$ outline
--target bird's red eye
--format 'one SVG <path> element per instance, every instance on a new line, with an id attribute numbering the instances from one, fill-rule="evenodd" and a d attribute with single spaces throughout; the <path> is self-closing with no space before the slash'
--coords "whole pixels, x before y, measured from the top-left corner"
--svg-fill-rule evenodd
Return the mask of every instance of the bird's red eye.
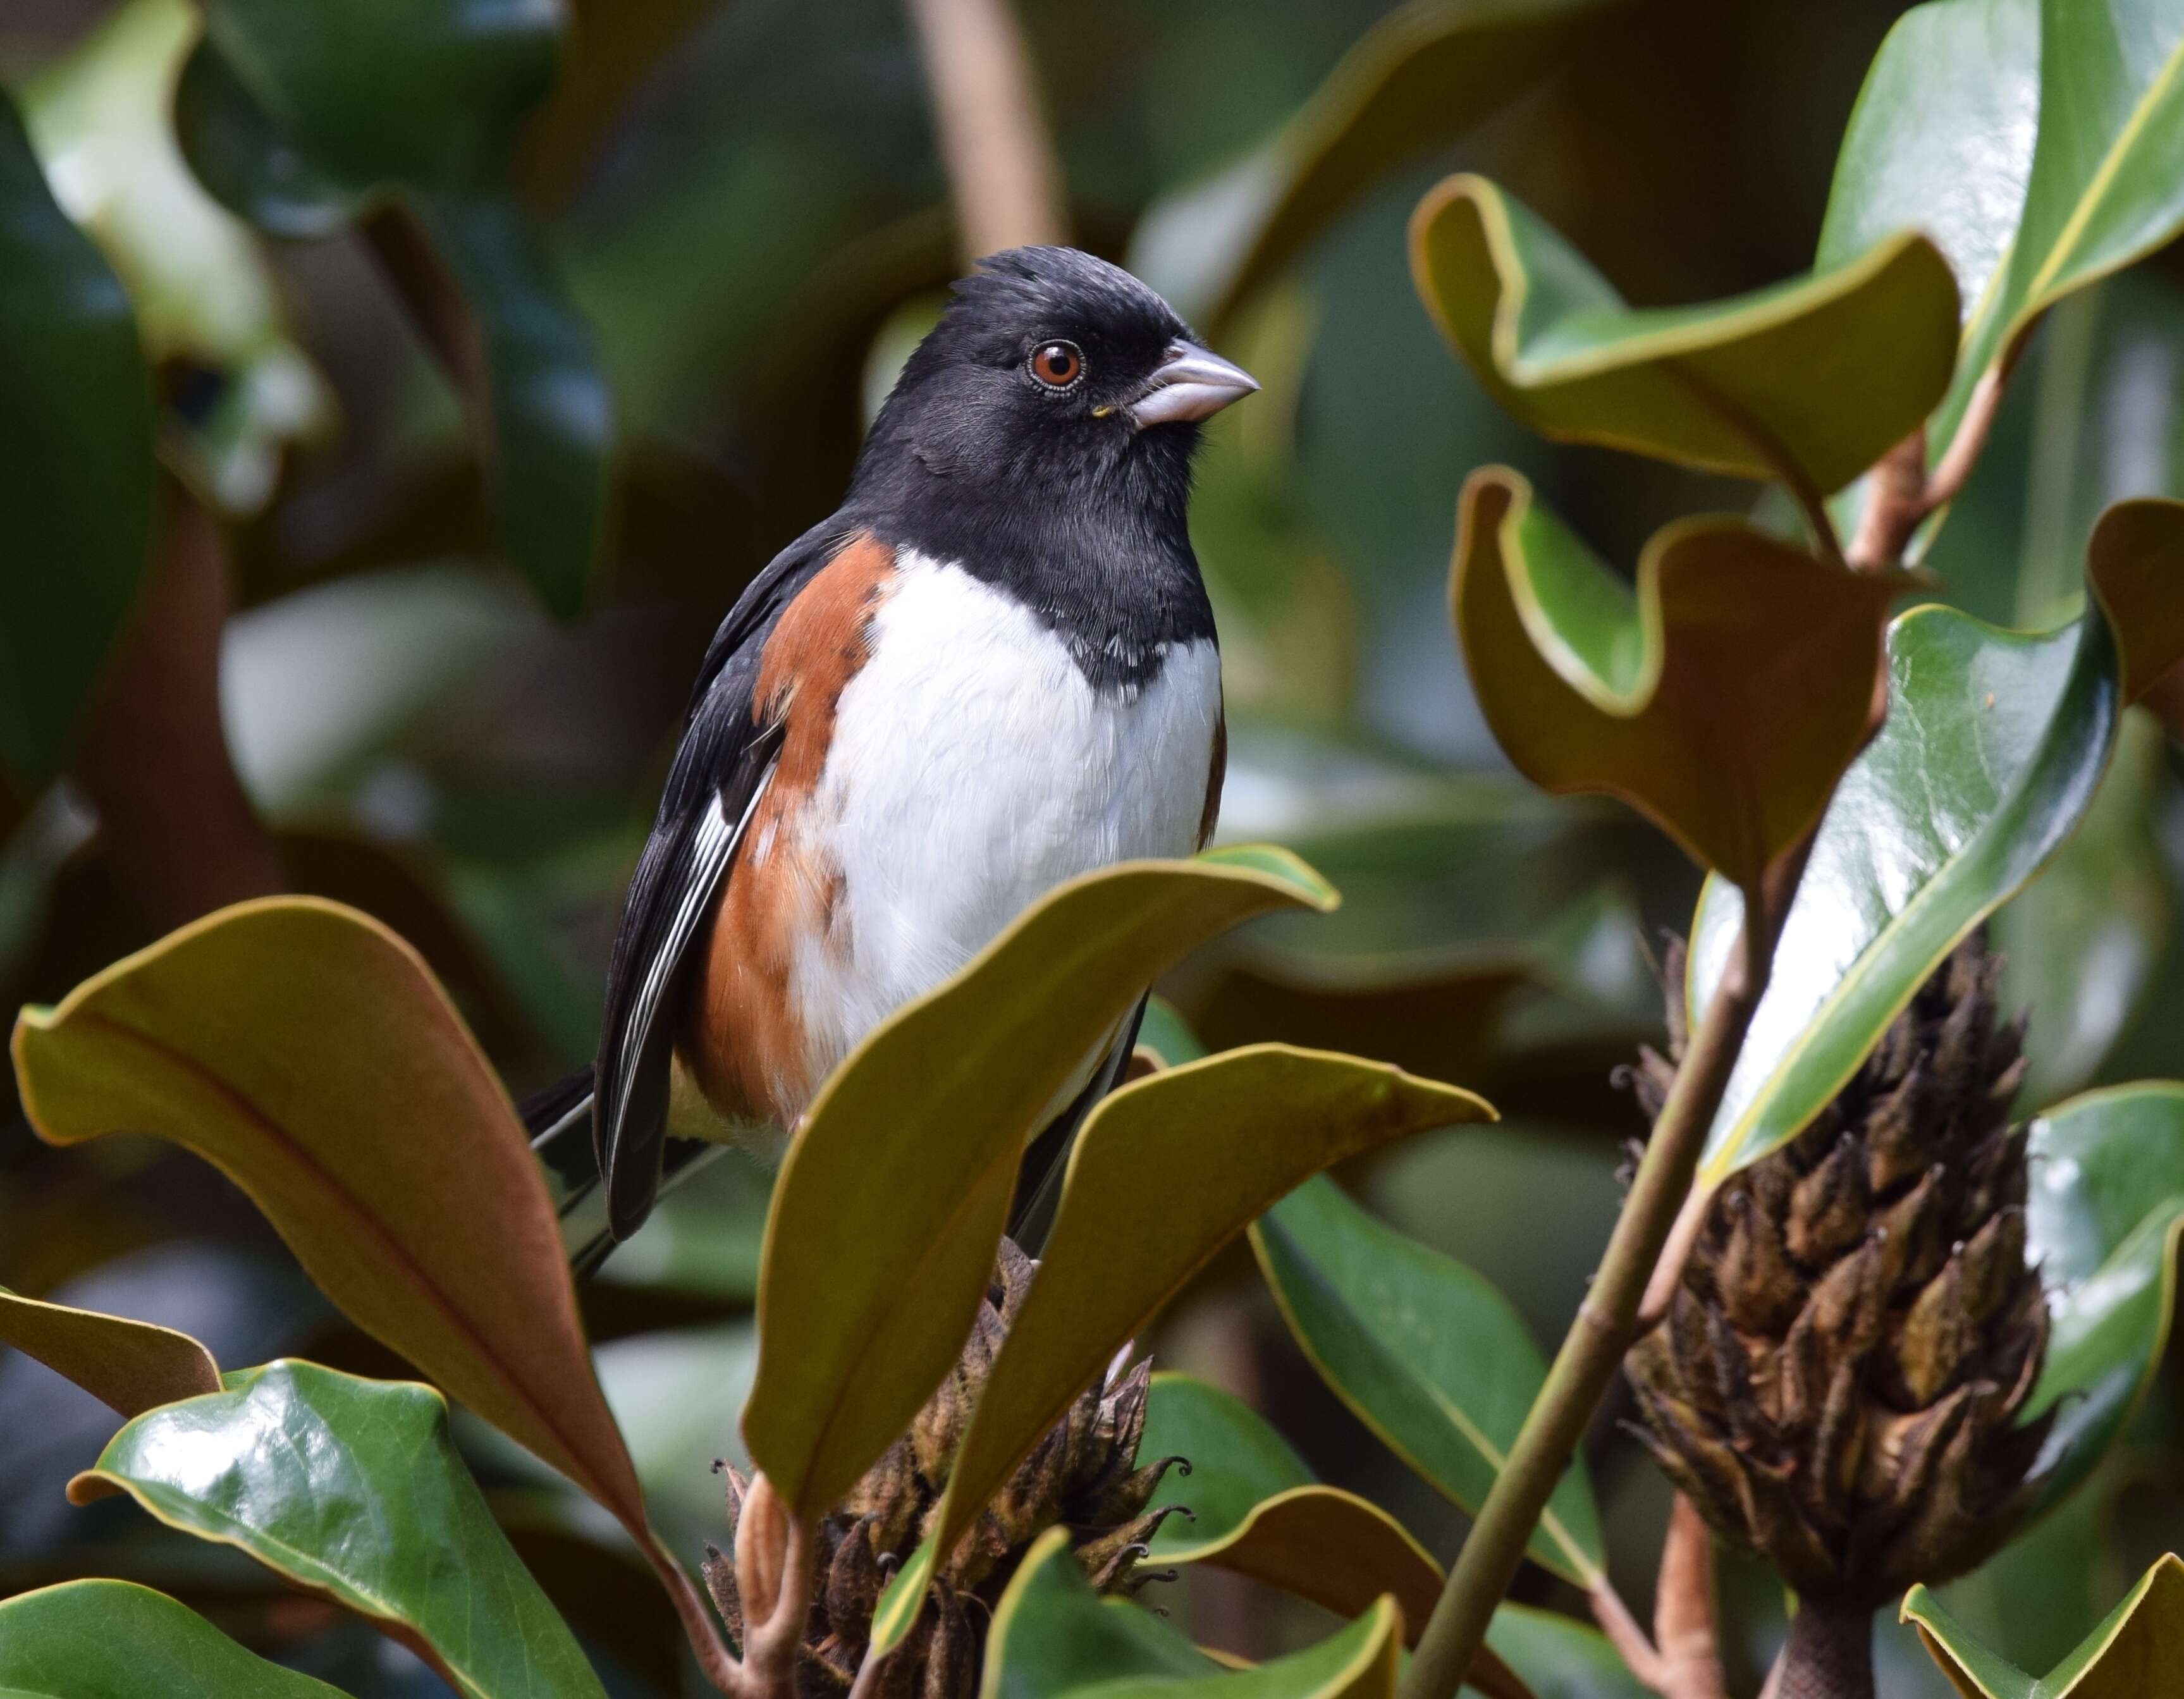
<path id="1" fill-rule="evenodd" d="M 1033 376 L 1044 384 L 1056 390 L 1068 387 L 1077 381 L 1084 370 L 1083 355 L 1076 345 L 1066 341 L 1053 341 L 1037 348 L 1029 363 Z"/>

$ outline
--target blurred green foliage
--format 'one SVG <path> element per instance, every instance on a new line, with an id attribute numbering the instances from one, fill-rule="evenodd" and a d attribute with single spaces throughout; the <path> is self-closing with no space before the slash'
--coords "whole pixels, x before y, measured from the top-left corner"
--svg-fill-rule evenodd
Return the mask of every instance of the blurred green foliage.
<path id="1" fill-rule="evenodd" d="M 230 521 L 239 610 L 226 633 L 228 738 L 298 885 L 386 920 L 422 952 L 518 1089 L 588 1057 L 616 907 L 705 636 L 773 549 L 833 506 L 883 373 L 957 267 L 916 58 L 894 0 L 585 3 L 514 47 L 521 64 L 479 88 L 419 89 L 420 111 L 351 113 L 335 135 L 276 122 L 280 8 L 47 0 L 0 20 L 0 68 L 25 125 L 0 119 L 0 246 L 75 281 L 64 297 L 0 264 L 0 984 L 10 1005 L 56 1000 L 149 938 L 63 769 L 153 532 L 154 459 Z M 1457 493 L 1465 472 L 1502 460 L 1610 562 L 1635 561 L 1663 522 L 1705 509 L 1752 512 L 1750 487 L 1691 470 L 1529 436 L 1450 360 L 1404 270 L 1403 226 L 1426 184 L 1452 168 L 1486 173 L 1596 267 L 1596 302 L 1648 313 L 1847 265 L 1901 220 L 1859 232 L 1828 203 L 1859 82 L 1900 6 L 1756 8 L 1736 0 L 1480 9 L 1492 53 L 1457 32 L 1459 8 L 1375 0 L 1027 1 L 1021 8 L 1085 243 L 1173 284 L 1268 393 L 1210 432 L 1194 535 L 1214 592 L 1234 733 L 1223 837 L 1293 844 L 1346 893 L 1338 916 L 1259 922 L 1199 954 L 1163 981 L 1182 1019 L 1217 1050 L 1255 1039 L 1352 1050 L 1478 1089 L 1521 1120 L 1454 1128 L 1343 1177 L 1484 1285 L 1510 1294 L 1493 1321 L 1552 1344 L 1598 1247 L 1624 1140 L 1642 1129 L 1608 1070 L 1657 1033 L 1659 929 L 1691 923 L 1699 872 L 1629 815 L 1587 799 L 1546 799 L 1514 779 L 1451 643 L 1444 608 Z M 1964 279 L 1964 242 L 2008 276 L 1979 334 L 2008 342 L 2041 290 L 2114 260 L 2138 262 L 2064 301 L 2025 341 L 1986 454 L 1925 549 L 1944 599 L 1981 620 L 2046 629 L 2076 616 L 2094 519 L 2110 501 L 2184 492 L 2184 280 L 2174 252 L 2140 255 L 2127 230 L 2092 259 L 2031 242 L 2012 259 L 2002 236 L 1933 232 Z M 2036 1111 L 2090 1087 L 2177 1070 L 2184 791 L 2153 713 L 2133 710 L 2086 827 L 1995 920 L 2014 1004 L 2030 1005 Z M 187 1240 L 278 1268 L 288 1254 L 223 1183 L 147 1141 L 116 1139 L 61 1154 L 0 1130 L 0 1282 L 40 1296 L 117 1281 L 95 1306 L 187 1328 L 231 1362 L 297 1351 L 363 1374 L 402 1373 L 383 1347 L 280 1278 L 189 1315 L 172 1279 L 131 1276 L 129 1258 Z M 653 1522 L 685 1551 L 717 1525 L 708 1456 L 734 1453 L 750 1373 L 764 1177 L 724 1158 L 584 1294 L 607 1401 L 627 1437 Z M 1946 1591 L 1962 1629 L 2024 1668 L 2046 1668 L 2159 1553 L 2133 1496 L 2177 1503 L 2179 1365 L 2142 1326 L 2120 1444 L 2087 1485 L 1987 1569 Z M 1414 1479 L 1306 1364 L 1245 1256 L 1217 1257 L 1144 1336 L 1267 1413 L 1318 1479 L 1387 1506 L 1445 1559 L 1470 1495 Z M 253 1646 L 364 1696 L 439 1691 L 425 1666 L 299 1613 L 268 1579 L 112 1511 L 0 1525 L 0 1585 L 13 1592 L 92 1573 L 158 1583 Z M 465 1440 L 516 1547 L 616 1694 L 666 1694 L 659 1613 L 592 1607 L 632 1577 L 649 1587 L 630 1544 L 490 1440 Z M 1424 42 L 1438 68 L 1368 156 L 1295 179 L 1316 210 L 1252 237 L 1236 210 L 1340 121 L 1391 43 Z M 1604 1641 L 1563 1614 L 1582 1603 L 1547 1569 L 1528 1570 L 1490 1641 L 1544 1699 L 1631 1691 Z M 0 1448 L 0 1502 L 51 1500 L 113 1427 L 70 1427 L 71 1390 L 18 1355 L 0 1362 L 0 1425 L 54 1442 Z M 485 411 L 406 308 L 372 209 L 400 209 L 443 243 L 455 299 L 493 366 Z M 1587 1445 L 1598 1558 L 1643 1605 L 1663 1500 L 1634 1449 L 1604 1423 Z M 1194 1573 L 1170 1596 L 1200 1641 L 1259 1656 L 1328 1640 L 1329 1620 L 1286 1593 Z M 585 404 L 519 476 L 524 438 L 502 376 L 572 372 Z M 1742 1690 L 1780 1636 L 1780 1599 L 1732 1575 L 1727 1649 Z M 2084 175 L 2028 154 L 2038 234 L 2070 226 Z M 1940 1695 L 1923 1658 L 1891 1667 L 1892 1692 Z M 445 95 L 461 146 L 437 147 L 424 96 Z M 47 1592 L 0 1612 L 108 1609 Z M 1335 1649 L 1393 1657 L 1369 1620 Z M 1059 1587 L 1024 1612 L 1103 1610 Z M 1754 517 L 1788 532 L 1791 505 L 1762 498 Z M 1461 47 L 1506 75 L 1473 89 Z M 1891 393 L 1861 454 L 1902 423 Z M 2065 1608 L 2055 1575 L 2098 1574 Z"/>

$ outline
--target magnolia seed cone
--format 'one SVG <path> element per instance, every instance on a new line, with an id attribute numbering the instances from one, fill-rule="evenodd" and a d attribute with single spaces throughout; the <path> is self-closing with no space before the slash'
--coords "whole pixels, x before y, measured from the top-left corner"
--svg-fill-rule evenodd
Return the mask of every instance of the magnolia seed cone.
<path id="1" fill-rule="evenodd" d="M 2014 1526 L 2048 1421 L 2018 1421 L 2043 1360 L 2048 1316 L 2039 1278 L 2025 1260 L 2026 1152 L 2008 1116 L 2022 1072 L 2022 1021 L 1997 1023 L 1998 961 L 1975 934 L 1934 972 L 1852 1080 L 1798 1138 L 1726 1184 L 1714 1199 L 1668 1315 L 1630 1351 L 1625 1364 L 1646 1421 L 1641 1434 L 1669 1476 L 1724 1536 L 1758 1551 L 1803 1599 L 1870 1611 L 1917 1583 L 1938 1584 L 1975 1567 Z M 1646 1050 L 1634 1083 L 1648 1115 L 1658 1115 L 1681 1056 L 1680 995 L 1671 993 L 1671 1058 Z M 1667 965 L 1670 987 L 1684 983 L 1680 948 Z"/>
<path id="2" fill-rule="evenodd" d="M 1145 1508 L 1173 1457 L 1137 1467 L 1150 1377 L 1150 1361 L 1114 1370 L 1085 1391 L 1013 1473 L 935 1577 L 930 1597 L 911 1633 L 876 1673 L 875 1699 L 969 1699 L 977 1691 L 991 1613 L 1026 1551 L 1049 1528 L 1067 1526 L 1088 1579 L 1100 1592 L 1128 1595 L 1157 1574 L 1138 1567 L 1151 1535 L 1172 1507 Z M 990 1287 L 959 1363 L 904 1434 L 820 1526 L 818 1576 L 798 1671 L 799 1699 L 838 1699 L 858 1673 L 868 1645 L 874 1612 L 886 1582 L 930 1530 L 968 1419 L 1037 1265 L 1005 1238 Z M 708 1546 L 704 1574 L 718 1610 L 740 1646 L 744 1629 L 734 1564 L 718 1547 Z M 740 1515 L 747 1483 L 726 1466 L 730 1535 Z"/>

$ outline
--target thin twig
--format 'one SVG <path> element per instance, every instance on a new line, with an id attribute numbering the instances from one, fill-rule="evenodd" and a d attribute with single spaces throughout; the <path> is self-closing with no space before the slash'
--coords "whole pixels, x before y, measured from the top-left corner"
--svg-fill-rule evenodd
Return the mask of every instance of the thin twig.
<path id="1" fill-rule="evenodd" d="M 2008 369 L 1999 362 L 1985 371 L 1975 388 L 1953 439 L 1927 482 L 1930 511 L 1954 499 L 1966 483 L 1990 436 L 2005 389 Z"/>
<path id="2" fill-rule="evenodd" d="M 1691 1185 L 1707 1134 L 1771 971 L 1773 952 L 1806 859 L 1809 839 L 1780 859 L 1757 890 L 1749 891 L 1739 948 L 1724 971 L 1659 1116 L 1632 1188 L 1586 1297 L 1444 1586 L 1401 1689 L 1405 1699 L 1453 1699 L 1519 1564 L 1530 1534 L 1637 1332 L 1639 1306 Z"/>
<path id="3" fill-rule="evenodd" d="M 1960 494 L 1987 443 L 2005 390 L 2008 371 L 2000 363 L 1990 367 L 1977 382 L 1955 433 L 1939 463 L 1930 472 L 1926 467 L 1927 441 L 1924 426 L 1901 442 L 1872 469 L 1867 504 L 1845 560 L 1852 568 L 1866 571 L 1884 571 L 1897 566 L 1921 524 Z"/>
<path id="4" fill-rule="evenodd" d="M 1895 564 L 1912 534 L 1930 509 L 1928 501 L 1925 433 L 1923 426 L 1899 442 L 1869 472 L 1866 504 L 1846 554 L 1847 563 L 1858 571 L 1870 572 L 1884 571 Z"/>
<path id="5" fill-rule="evenodd" d="M 1694 1503 L 1680 1492 L 1673 1501 L 1657 1583 L 1654 1636 L 1664 1677 L 1657 1688 L 1667 1699 L 1727 1699 L 1726 1679 L 1720 1661 L 1713 1593 L 1714 1563 L 1711 1535 Z"/>
<path id="6" fill-rule="evenodd" d="M 1022 244 L 1066 242 L 1069 234 L 1060 170 L 1022 31 L 1007 0 L 905 0 L 918 36 L 932 94 L 940 152 L 950 181 L 967 260 Z"/>
<path id="7" fill-rule="evenodd" d="M 1666 1693 L 1667 1665 L 1650 1637 L 1610 1582 L 1603 1576 L 1587 1590 L 1588 1602 L 1598 1624 L 1634 1676 L 1642 1684 L 1656 1692 Z"/>

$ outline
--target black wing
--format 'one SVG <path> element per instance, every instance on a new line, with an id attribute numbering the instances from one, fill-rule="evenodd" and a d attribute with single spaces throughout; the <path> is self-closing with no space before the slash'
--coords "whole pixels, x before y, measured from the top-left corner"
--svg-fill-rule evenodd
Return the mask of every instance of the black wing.
<path id="1" fill-rule="evenodd" d="M 593 1118 L 594 1145 L 606 1195 L 608 1226 L 615 1240 L 627 1239 L 644 1222 L 659 1189 L 677 1014 L 691 945 L 703 933 L 748 821 L 770 777 L 779 741 L 779 727 L 760 725 L 754 697 L 764 643 L 788 604 L 835 553 L 844 535 L 838 521 L 830 521 L 791 543 L 752 582 L 717 631 L 705 657 L 654 827 L 632 878 L 610 962 Z"/>

